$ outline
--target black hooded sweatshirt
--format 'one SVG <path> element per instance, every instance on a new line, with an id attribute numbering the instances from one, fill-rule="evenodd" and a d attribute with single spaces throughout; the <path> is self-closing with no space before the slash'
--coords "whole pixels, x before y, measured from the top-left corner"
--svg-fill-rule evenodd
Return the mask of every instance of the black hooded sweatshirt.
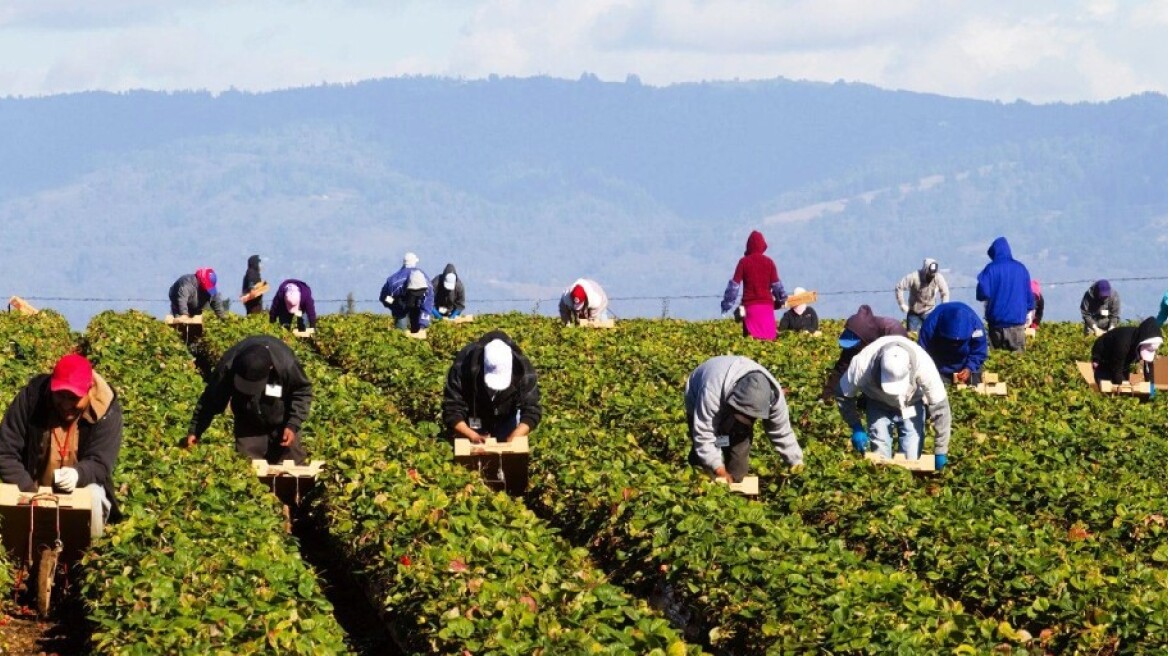
<path id="1" fill-rule="evenodd" d="M 525 423 L 534 431 L 542 417 L 537 373 L 531 363 L 507 334 L 501 331 L 492 331 L 460 350 L 448 372 L 444 393 L 442 421 L 450 430 L 461 421 L 477 418 L 482 424 L 480 432 L 496 436 L 496 429 L 509 424 L 518 410 L 520 423 Z M 508 345 L 513 353 L 512 378 L 510 386 L 505 390 L 494 392 L 486 387 L 483 375 L 483 353 L 485 345 L 498 338 Z"/>
<path id="2" fill-rule="evenodd" d="M 246 294 L 262 281 L 260 269 L 260 263 L 261 259 L 259 255 L 251 255 L 248 260 L 248 267 L 243 279 L 242 288 L 242 293 Z M 263 302 L 262 295 L 244 304 L 247 314 L 254 314 L 262 312 L 263 308 Z"/>
<path id="3" fill-rule="evenodd" d="M 1115 384 L 1120 384 L 1128 380 L 1130 366 L 1139 359 L 1138 350 L 1141 342 L 1154 337 L 1162 337 L 1162 331 L 1155 317 L 1148 317 L 1138 326 L 1124 326 L 1114 329 L 1099 337 L 1093 344 L 1091 360 L 1095 367 L 1096 382 L 1107 380 Z"/>
<path id="4" fill-rule="evenodd" d="M 447 308 L 451 314 L 456 311 L 465 311 L 465 289 L 461 278 L 457 273 L 456 268 L 452 263 L 448 263 L 442 273 L 431 281 L 434 292 L 434 305 L 435 309 Z M 447 290 L 443 284 L 446 275 L 452 273 L 456 275 L 455 290 Z"/>

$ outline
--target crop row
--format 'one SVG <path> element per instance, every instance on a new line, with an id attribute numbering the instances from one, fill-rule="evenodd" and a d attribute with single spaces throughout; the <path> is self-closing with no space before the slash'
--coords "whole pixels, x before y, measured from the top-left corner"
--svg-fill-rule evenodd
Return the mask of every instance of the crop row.
<path id="1" fill-rule="evenodd" d="M 174 332 L 146 314 L 105 312 L 92 319 L 86 335 L 89 356 L 119 394 L 125 417 L 124 441 L 114 479 L 125 520 L 114 525 L 87 560 L 85 591 L 95 626 L 94 647 L 102 653 L 143 654 L 172 653 L 342 653 L 347 651 L 330 603 L 323 597 L 313 570 L 300 559 L 295 541 L 284 532 L 281 509 L 274 496 L 257 481 L 249 466 L 232 451 L 226 431 L 209 430 L 199 454 L 177 448 L 203 384 L 190 356 Z"/>
<path id="2" fill-rule="evenodd" d="M 570 547 L 557 533 L 511 497 L 488 490 L 475 475 L 452 463 L 449 445 L 437 442 L 404 419 L 378 389 L 325 363 L 306 342 L 291 342 L 314 384 L 314 407 L 303 431 L 309 455 L 329 461 L 319 503 L 340 558 L 346 561 L 385 614 L 388 624 L 408 652 L 543 653 L 684 654 L 698 650 L 685 644 L 662 617 L 615 586 L 589 560 L 587 550 Z M 210 362 L 244 336 L 264 332 L 280 335 L 262 320 L 210 321 L 202 345 Z"/>
<path id="3" fill-rule="evenodd" d="M 912 575 L 883 564 L 867 561 L 840 539 L 817 537 L 796 515 L 779 516 L 707 482 L 684 467 L 666 465 L 643 452 L 636 436 L 616 426 L 599 426 L 595 416 L 604 409 L 586 401 L 601 398 L 614 382 L 597 373 L 605 364 L 593 348 L 599 332 L 560 329 L 551 322 L 519 317 L 490 317 L 490 327 L 503 327 L 516 336 L 540 371 L 545 398 L 545 421 L 535 434 L 529 503 L 581 543 L 588 545 L 617 580 L 633 590 L 658 597 L 680 622 L 704 635 L 713 649 L 733 653 L 823 651 L 837 653 L 925 653 L 958 649 L 988 649 L 1014 634 L 1010 627 L 974 617 Z M 439 325 L 432 328 L 428 345 L 388 331 L 386 319 L 367 315 L 328 318 L 320 323 L 316 342 L 334 363 L 376 383 L 420 422 L 436 419 L 443 375 L 458 347 L 487 329 Z"/>

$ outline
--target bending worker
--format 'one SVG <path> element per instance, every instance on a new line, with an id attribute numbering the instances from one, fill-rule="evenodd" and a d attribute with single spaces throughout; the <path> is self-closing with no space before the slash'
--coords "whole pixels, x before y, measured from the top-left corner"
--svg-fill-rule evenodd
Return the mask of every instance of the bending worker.
<path id="1" fill-rule="evenodd" d="M 185 444 L 188 448 L 194 445 L 210 425 L 215 415 L 222 413 L 230 402 L 233 419 L 236 451 L 249 459 L 262 459 L 274 464 L 290 459 L 300 466 L 307 459 L 298 434 L 308 417 L 312 399 L 312 387 L 300 363 L 290 348 L 280 340 L 272 336 L 256 335 L 244 339 L 227 350 L 214 368 L 212 375 L 195 407 Z"/>
<path id="2" fill-rule="evenodd" d="M 1114 329 L 1101 336 L 1093 343 L 1091 358 L 1096 382 L 1109 381 L 1117 385 L 1129 380 L 1131 365 L 1139 361 L 1146 363 L 1145 370 L 1155 359 L 1157 351 L 1163 343 L 1163 337 L 1160 325 L 1155 318 L 1149 317 L 1138 326 L 1125 326 Z"/>
<path id="3" fill-rule="evenodd" d="M 200 268 L 193 274 L 187 274 L 179 277 L 170 287 L 169 296 L 171 307 L 171 314 L 176 317 L 191 317 L 200 315 L 208 303 L 219 318 L 223 318 L 226 314 L 226 308 L 217 288 L 217 275 L 212 268 Z"/>
<path id="4" fill-rule="evenodd" d="M 940 303 L 948 303 L 950 297 L 949 288 L 944 277 L 940 272 L 938 262 L 931 258 L 925 258 L 921 268 L 904 276 L 897 285 L 895 289 L 896 300 L 902 312 L 906 314 L 905 324 L 908 331 L 918 332 L 923 322 L 938 304 L 937 296 L 940 296 Z M 907 300 L 904 296 L 907 291 Z"/>
<path id="5" fill-rule="evenodd" d="M 434 295 L 425 273 L 418 266 L 418 258 L 413 252 L 407 252 L 403 258 L 403 264 L 400 269 L 387 278 L 381 290 L 380 299 L 383 305 L 391 311 L 397 329 L 416 333 L 429 326 L 432 314 Z"/>
<path id="6" fill-rule="evenodd" d="M 829 373 L 821 395 L 822 400 L 829 402 L 833 399 L 840 380 L 847 370 L 853 358 L 864 348 L 879 338 L 893 335 L 907 338 L 907 331 L 901 323 L 893 318 L 876 316 L 867 304 L 860 306 L 855 314 L 847 319 L 839 340 L 841 351 L 833 368 Z"/>
<path id="7" fill-rule="evenodd" d="M 317 319 L 311 288 L 304 282 L 293 279 L 288 279 L 280 283 L 269 310 L 269 320 L 274 323 L 278 322 L 283 327 L 302 331 L 315 328 Z"/>
<path id="8" fill-rule="evenodd" d="M 608 316 L 607 310 L 608 298 L 602 287 L 594 280 L 581 278 L 577 280 L 562 294 L 559 305 L 559 311 L 561 319 L 565 324 L 577 323 L 581 320 L 606 320 Z"/>
<path id="9" fill-rule="evenodd" d="M 691 446 L 688 461 L 713 477 L 729 482 L 741 482 L 748 472 L 754 422 L 761 420 L 764 431 L 789 467 L 802 465 L 803 453 L 790 422 L 788 407 L 781 387 L 771 373 L 762 366 L 746 357 L 726 355 L 712 358 L 699 365 L 691 374 L 686 384 L 685 403 Z"/>
<path id="10" fill-rule="evenodd" d="M 951 412 L 945 387 L 931 358 L 920 346 L 904 337 L 890 336 L 876 340 L 853 359 L 837 390 L 837 403 L 841 416 L 852 431 L 852 445 L 860 454 L 873 450 L 886 458 L 892 457 L 893 428 L 899 433 L 900 450 L 911 460 L 920 459 L 924 436 L 924 414 L 927 409 L 935 430 L 935 467 L 940 470 L 946 465 L 951 426 Z M 856 398 L 862 395 L 866 399 L 867 431 L 860 417 Z"/>
<path id="11" fill-rule="evenodd" d="M 1093 334 L 1099 336 L 1119 326 L 1121 307 L 1119 293 L 1112 289 L 1109 281 L 1101 279 L 1094 283 L 1083 295 L 1080 306 L 1081 315 L 1084 328 L 1084 334 Z"/>
<path id="12" fill-rule="evenodd" d="M 93 370 L 88 360 L 80 355 L 70 354 L 59 359 L 51 373 L 34 376 L 10 404 L 0 425 L 0 481 L 18 486 L 22 492 L 36 492 L 39 486 L 52 486 L 56 491 L 71 493 L 80 488 L 88 488 L 92 499 L 91 537 L 101 537 L 106 519 L 117 520 L 118 514 L 112 476 L 122 443 L 123 417 L 118 396 L 103 378 Z"/>
<path id="13" fill-rule="evenodd" d="M 928 353 L 945 381 L 977 386 L 981 381 L 984 363 L 988 356 L 988 343 L 985 329 L 981 319 L 973 309 L 961 302 L 939 304 L 925 320 L 919 332 L 918 343 Z"/>
<path id="14" fill-rule="evenodd" d="M 442 273 L 431 281 L 431 286 L 434 291 L 434 306 L 430 312 L 435 319 L 450 318 L 458 318 L 465 310 L 465 289 L 461 278 L 452 263 L 448 263 Z"/>
<path id="15" fill-rule="evenodd" d="M 488 436 L 501 441 L 510 441 L 514 438 L 527 435 L 538 426 L 542 416 L 537 372 L 530 362 L 511 338 L 503 331 L 491 331 L 460 350 L 448 372 L 444 392 L 442 419 L 452 437 L 464 437 L 474 443 L 483 443 Z"/>

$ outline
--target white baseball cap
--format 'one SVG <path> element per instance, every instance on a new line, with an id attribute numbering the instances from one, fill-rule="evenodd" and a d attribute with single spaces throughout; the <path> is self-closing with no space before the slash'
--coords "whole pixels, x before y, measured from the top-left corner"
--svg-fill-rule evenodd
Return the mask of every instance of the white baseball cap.
<path id="1" fill-rule="evenodd" d="M 407 289 L 412 290 L 419 290 L 426 289 L 428 285 L 425 275 L 422 271 L 416 270 L 411 272 L 409 278 L 408 277 Z"/>
<path id="2" fill-rule="evenodd" d="M 455 289 L 457 277 L 454 273 L 447 273 L 444 278 L 443 285 L 446 290 L 452 291 Z"/>
<path id="3" fill-rule="evenodd" d="M 513 351 L 503 340 L 495 339 L 485 345 L 483 354 L 484 362 L 484 382 L 489 389 L 497 391 L 505 390 L 510 386 L 512 377 Z"/>
<path id="4" fill-rule="evenodd" d="M 403 258 L 403 265 L 408 268 L 415 267 L 418 263 L 419 259 L 417 255 L 412 252 L 406 252 Z"/>
<path id="5" fill-rule="evenodd" d="M 903 396 L 908 390 L 910 386 L 910 355 L 903 347 L 894 346 L 886 349 L 882 352 L 880 361 L 881 373 L 880 380 L 882 390 L 886 393 L 898 397 Z"/>

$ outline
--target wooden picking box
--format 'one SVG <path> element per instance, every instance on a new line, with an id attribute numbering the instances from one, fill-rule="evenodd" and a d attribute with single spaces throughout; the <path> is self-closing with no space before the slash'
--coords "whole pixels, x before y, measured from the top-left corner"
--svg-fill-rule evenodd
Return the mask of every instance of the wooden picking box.
<path id="1" fill-rule="evenodd" d="M 34 307 L 22 298 L 14 295 L 9 300 L 8 305 L 10 310 L 26 315 L 33 315 L 38 313 L 38 309 Z"/>
<path id="2" fill-rule="evenodd" d="M 203 333 L 203 318 L 201 314 L 191 317 L 177 317 L 167 314 L 164 320 L 164 323 L 177 329 L 182 336 L 187 340 L 195 340 L 201 337 Z"/>
<path id="3" fill-rule="evenodd" d="M 784 308 L 792 308 L 799 305 L 812 304 L 816 302 L 818 298 L 818 293 L 815 291 L 802 292 L 804 293 L 789 295 L 784 305 Z"/>
<path id="4" fill-rule="evenodd" d="M 248 292 L 240 297 L 240 302 L 247 303 L 261 296 L 270 290 L 270 286 L 268 282 L 262 281 Z"/>
<path id="5" fill-rule="evenodd" d="M 316 480 L 325 464 L 323 460 L 314 460 L 305 465 L 297 465 L 291 460 L 286 460 L 279 464 L 273 464 L 261 459 L 251 460 L 253 469 L 263 485 L 272 490 L 283 503 L 290 506 L 298 505 L 303 496 L 315 486 Z"/>
<path id="6" fill-rule="evenodd" d="M 1105 394 L 1111 394 L 1145 396 L 1149 395 L 1151 391 L 1150 384 L 1139 371 L 1130 375 L 1128 382 L 1118 385 L 1105 381 L 1097 385 L 1095 381 L 1094 370 L 1090 362 L 1076 362 L 1077 370 L 1091 388 Z M 1156 388 L 1158 390 L 1168 390 L 1168 357 L 1157 357 L 1153 364 L 1153 370 Z"/>
<path id="7" fill-rule="evenodd" d="M 935 461 L 931 454 L 923 454 L 918 460 L 910 460 L 902 453 L 895 453 L 892 459 L 885 458 L 879 454 L 873 452 L 869 452 L 864 455 L 866 459 L 878 465 L 890 465 L 906 469 L 916 474 L 928 474 L 936 472 Z"/>
<path id="8" fill-rule="evenodd" d="M 300 330 L 292 329 L 293 336 L 305 338 L 313 336 L 315 333 L 315 328 L 308 328 L 304 330 Z"/>
<path id="9" fill-rule="evenodd" d="M 962 389 L 969 389 L 981 395 L 994 396 L 1005 396 L 1009 393 L 1005 382 L 1000 381 L 998 374 L 994 373 L 983 373 L 981 383 L 977 385 L 962 385 Z"/>
<path id="10" fill-rule="evenodd" d="M 462 315 L 446 320 L 453 324 L 472 323 L 475 319 L 474 315 Z"/>
<path id="11" fill-rule="evenodd" d="M 608 319 L 582 319 L 578 320 L 578 324 L 583 327 L 602 329 L 610 329 L 615 327 L 615 320 L 610 318 Z"/>
<path id="12" fill-rule="evenodd" d="M 745 476 L 741 482 L 733 483 L 728 484 L 731 491 L 736 492 L 749 497 L 757 497 L 759 494 L 759 480 L 757 476 Z M 722 484 L 726 484 L 722 479 L 715 479 Z"/>
<path id="13" fill-rule="evenodd" d="M 508 442 L 501 442 L 491 437 L 481 444 L 474 444 L 464 438 L 455 438 L 454 443 L 454 460 L 474 471 L 480 471 L 488 487 L 514 495 L 521 495 L 526 491 L 528 479 L 528 467 L 530 455 L 529 441 L 527 436 L 519 436 Z"/>
<path id="14" fill-rule="evenodd" d="M 0 518 L 4 548 L 12 556 L 14 561 L 23 563 L 28 556 L 30 525 L 30 518 L 33 523 L 33 548 L 37 549 L 41 545 L 52 546 L 58 538 L 57 529 L 59 513 L 60 536 L 64 549 L 61 556 L 66 562 L 73 562 L 82 556 L 90 541 L 92 499 L 88 488 L 75 489 L 73 493 L 55 493 L 51 487 L 40 487 L 37 493 L 21 492 L 15 484 L 0 484 Z"/>

